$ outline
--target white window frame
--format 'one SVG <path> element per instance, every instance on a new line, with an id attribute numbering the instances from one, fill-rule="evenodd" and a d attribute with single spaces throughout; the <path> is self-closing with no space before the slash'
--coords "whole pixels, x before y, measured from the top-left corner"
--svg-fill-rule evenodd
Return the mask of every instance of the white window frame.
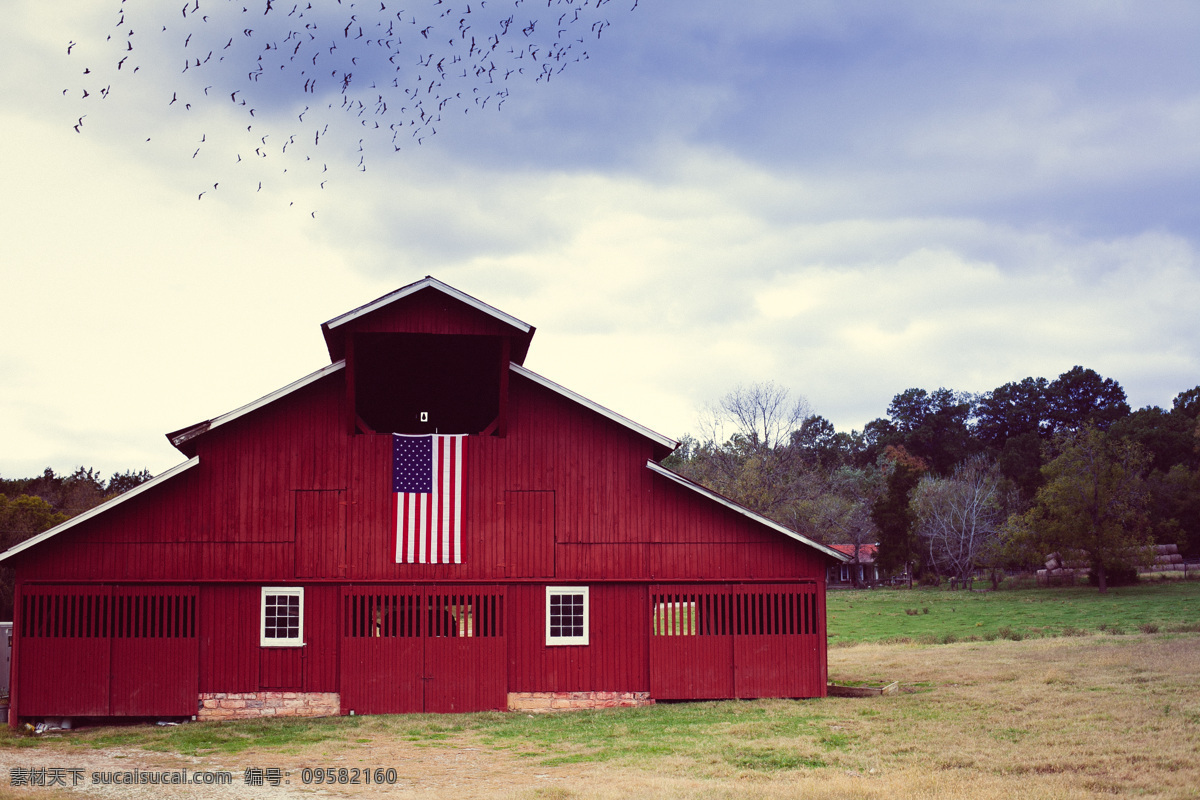
<path id="1" fill-rule="evenodd" d="M 262 587 L 260 602 L 260 646 L 267 647 L 304 647 L 304 587 Z M 297 636 L 284 638 L 273 637 L 269 639 L 266 635 L 267 609 L 267 596 L 294 596 L 299 598 L 299 623 Z"/>
<path id="2" fill-rule="evenodd" d="M 580 645 L 588 645 L 590 632 L 590 615 L 589 586 L 546 586 L 545 640 L 547 646 Z M 555 596 L 583 596 L 583 636 L 551 636 L 551 598 Z"/>

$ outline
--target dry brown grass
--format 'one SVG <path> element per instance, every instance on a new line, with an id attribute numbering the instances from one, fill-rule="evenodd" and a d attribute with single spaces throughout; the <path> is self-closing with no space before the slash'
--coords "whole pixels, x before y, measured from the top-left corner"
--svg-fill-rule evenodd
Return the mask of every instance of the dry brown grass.
<path id="1" fill-rule="evenodd" d="M 0 753 L 0 765 L 37 762 L 75 765 L 87 758 L 103 764 L 186 760 L 192 770 L 268 765 L 297 769 L 305 765 L 395 765 L 402 777 L 396 787 L 290 787 L 265 793 L 241 786 L 202 791 L 193 788 L 107 795 L 155 800 L 222 800 L 243 797 L 335 797 L 560 800 L 626 798 L 838 798 L 854 799 L 997 798 L 1200 798 L 1200 636 L 1130 634 L 929 646 L 862 645 L 830 651 L 830 674 L 841 681 L 902 682 L 902 693 L 883 697 L 717 704 L 701 710 L 712 717 L 700 739 L 669 739 L 686 718 L 687 707 L 662 707 L 652 714 L 613 714 L 614 735 L 633 746 L 604 758 L 586 736 L 553 745 L 541 720 L 530 721 L 528 738 L 497 739 L 497 731 L 525 718 L 508 717 L 463 724 L 439 740 L 396 736 L 405 718 L 365 718 L 352 738 L 304 745 L 297 749 L 252 749 L 236 754 L 184 757 L 109 748 L 96 750 L 68 741 Z M 60 798 L 49 789 L 16 790 L 0 786 L 0 798 Z M 556 757 L 565 753 L 585 757 L 576 764 Z"/>
<path id="2" fill-rule="evenodd" d="M 813 749 L 813 741 L 754 740 L 757 748 L 792 747 L 796 753 L 819 753 L 828 766 L 766 772 L 664 757 L 637 770 L 606 764 L 574 769 L 571 779 L 556 781 L 553 794 L 516 790 L 510 797 L 612 798 L 625 797 L 708 798 L 820 798 L 921 800 L 928 798 L 1093 798 L 1097 797 L 1200 798 L 1200 637 L 1127 636 L 1009 641 L 932 647 L 864 645 L 830 651 L 830 674 L 842 680 L 903 681 L 901 695 L 865 699 L 833 698 L 799 704 L 828 711 L 827 727 L 843 744 L 831 752 Z M 724 735 L 753 736 L 758 731 L 731 726 Z"/>

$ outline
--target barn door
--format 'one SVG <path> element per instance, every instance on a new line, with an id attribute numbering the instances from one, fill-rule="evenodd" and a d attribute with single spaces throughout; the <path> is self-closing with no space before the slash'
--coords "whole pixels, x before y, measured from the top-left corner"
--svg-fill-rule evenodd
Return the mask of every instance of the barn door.
<path id="1" fill-rule="evenodd" d="M 16 691 L 17 712 L 22 716 L 110 716 L 110 687 L 109 683 L 111 602 L 112 588 L 107 586 L 23 586 L 15 626 L 19 640 Z"/>
<path id="2" fill-rule="evenodd" d="M 505 708 L 507 700 L 507 668 L 503 587 L 481 586 L 450 589 L 424 586 L 344 587 L 342 597 L 341 698 L 343 713 L 462 712 Z"/>
<path id="3" fill-rule="evenodd" d="M 340 681 L 342 713 L 410 713 L 424 711 L 422 675 L 424 661 L 423 629 L 427 623 L 422 613 L 423 603 L 422 586 L 386 586 L 360 587 L 346 586 L 342 594 L 342 628 Z"/>
<path id="4" fill-rule="evenodd" d="M 111 659 L 111 714 L 130 716 L 190 716 L 196 714 L 199 662 L 197 627 L 198 588 L 194 587 L 152 587 L 115 587 L 112 594 Z"/>
<path id="5" fill-rule="evenodd" d="M 692 699 L 824 696 L 826 679 L 824 623 L 824 610 L 816 583 L 794 583 L 730 586 L 693 585 L 651 586 L 650 655 L 651 695 L 659 699 Z"/>
<path id="6" fill-rule="evenodd" d="M 430 623 L 425 641 L 425 666 L 422 683 L 425 687 L 425 711 L 443 713 L 503 709 L 507 707 L 507 655 L 505 633 L 505 594 L 503 586 L 482 586 L 459 589 L 431 589 L 425 594 Z"/>
<path id="7" fill-rule="evenodd" d="M 17 696 L 18 713 L 23 716 L 186 716 L 195 715 L 198 689 L 198 638 L 196 628 L 197 588 L 189 587 L 34 586 L 22 588 L 18 620 L 19 652 Z"/>
<path id="8" fill-rule="evenodd" d="M 735 696 L 741 698 L 770 697 L 808 697 L 823 696 L 825 692 L 824 657 L 823 614 L 818 614 L 818 596 L 815 583 L 799 584 L 757 584 L 734 587 L 731 593 L 735 622 L 734 649 L 735 675 Z"/>
<path id="9" fill-rule="evenodd" d="M 734 697 L 732 616 L 729 605 L 730 594 L 724 586 L 653 586 L 651 590 L 650 683 L 651 696 L 657 699 L 712 699 Z"/>

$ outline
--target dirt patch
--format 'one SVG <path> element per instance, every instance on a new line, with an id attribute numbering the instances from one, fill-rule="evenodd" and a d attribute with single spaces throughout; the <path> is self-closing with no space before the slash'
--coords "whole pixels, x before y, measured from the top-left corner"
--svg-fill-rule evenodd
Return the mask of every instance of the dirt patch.
<path id="1" fill-rule="evenodd" d="M 242 755 L 193 757 L 127 748 L 84 749 L 66 742 L 41 747 L 0 752 L 0 797 L 96 796 L 137 800 L 263 798 L 270 800 L 290 798 L 382 796 L 404 798 L 575 797 L 597 777 L 595 765 L 546 766 L 469 742 L 443 741 L 434 746 L 376 738 L 368 742 L 325 743 L 291 753 L 245 751 Z M 189 780 L 206 780 L 206 774 L 228 773 L 233 781 L 221 785 L 189 783 L 185 785 L 145 783 L 111 784 L 108 776 L 143 772 L 185 774 Z M 31 770 L 65 770 L 59 775 L 65 786 L 12 786 L 12 768 Z M 316 782 L 317 769 L 347 781 L 357 776 L 359 784 Z M 395 783 L 376 784 L 374 778 L 375 768 L 394 769 Z M 263 770 L 263 784 L 247 784 L 247 768 Z M 271 785 L 269 769 L 279 769 L 282 778 L 278 786 Z M 311 783 L 304 783 L 305 768 L 313 770 Z"/>

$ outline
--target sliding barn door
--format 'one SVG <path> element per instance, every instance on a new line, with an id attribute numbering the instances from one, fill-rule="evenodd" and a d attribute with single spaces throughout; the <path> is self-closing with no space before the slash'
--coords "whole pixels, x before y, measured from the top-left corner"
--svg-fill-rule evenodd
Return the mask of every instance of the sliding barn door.
<path id="1" fill-rule="evenodd" d="M 773 697 L 816 697 L 825 695 L 826 673 L 823 599 L 815 583 L 723 585 L 663 585 L 650 587 L 650 663 L 651 695 L 657 699 L 701 699 Z"/>
<path id="2" fill-rule="evenodd" d="M 501 709 L 507 706 L 507 672 L 504 587 L 478 586 L 450 589 L 425 586 L 355 586 L 342 589 L 341 698 L 343 713 L 458 712 Z"/>
<path id="3" fill-rule="evenodd" d="M 734 651 L 735 671 L 735 696 L 741 698 L 770 697 L 817 697 L 825 694 L 825 679 L 822 668 L 825 643 L 823 625 L 818 624 L 818 595 L 814 584 L 756 584 L 735 587 L 732 592 L 735 621 Z"/>
<path id="4" fill-rule="evenodd" d="M 46 586 L 23 587 L 17 618 L 19 643 L 17 697 L 20 716 L 192 716 L 197 710 L 199 654 L 196 626 L 197 594 L 196 587 L 158 586 Z"/>
<path id="5" fill-rule="evenodd" d="M 651 588 L 650 691 L 655 699 L 719 699 L 734 697 L 733 644 L 733 620 L 728 589 L 720 586 L 656 586 Z"/>

